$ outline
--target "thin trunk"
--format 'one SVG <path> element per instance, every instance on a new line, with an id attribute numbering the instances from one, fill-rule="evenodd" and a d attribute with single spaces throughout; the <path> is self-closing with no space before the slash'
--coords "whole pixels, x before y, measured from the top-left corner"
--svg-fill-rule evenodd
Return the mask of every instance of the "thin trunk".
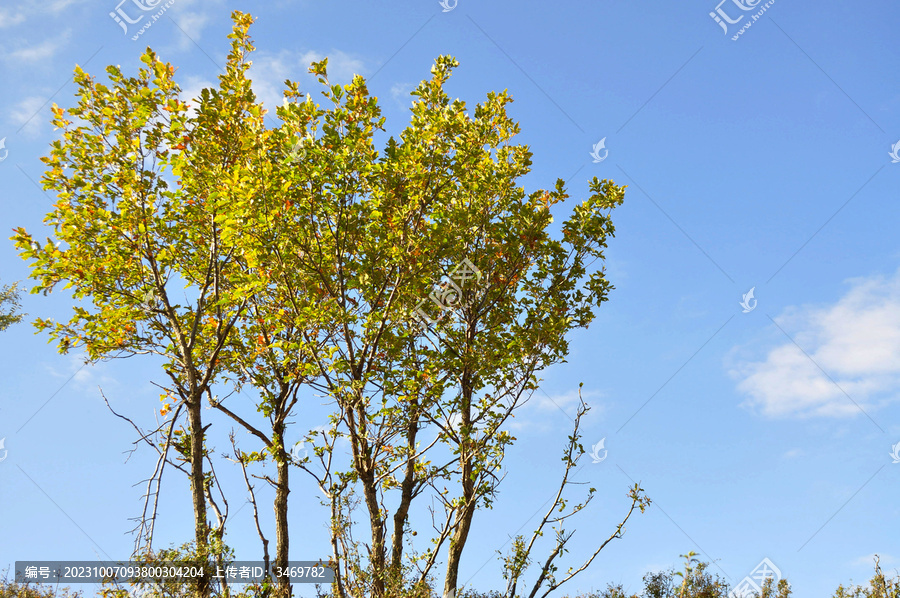
<path id="1" fill-rule="evenodd" d="M 454 530 L 450 540 L 443 598 L 455 598 L 458 581 L 458 575 L 461 558 L 468 536 L 477 501 L 476 490 L 476 482 L 473 478 L 473 449 L 477 443 L 471 438 L 472 430 L 471 414 L 470 410 L 473 384 L 469 370 L 464 370 L 461 378 L 460 447 L 460 471 L 462 491 L 462 502 L 454 520 Z"/>
<path id="2" fill-rule="evenodd" d="M 378 499 L 377 485 L 375 481 L 375 470 L 374 459 L 370 453 L 371 449 L 365 436 L 366 412 L 361 408 L 357 408 L 359 423 L 355 421 L 352 410 L 348 411 L 348 419 L 355 461 L 359 479 L 363 488 L 364 498 L 369 516 L 372 544 L 371 548 L 370 561 L 372 572 L 372 598 L 382 598 L 385 593 L 385 525 Z"/>
<path id="3" fill-rule="evenodd" d="M 470 456 L 462 468 L 463 476 L 463 494 L 464 502 L 460 507 L 454 522 L 454 531 L 451 537 L 448 552 L 447 572 L 445 577 L 444 598 L 455 598 L 458 582 L 458 575 L 461 558 L 469 533 L 476 508 L 475 483 L 471 478 L 472 470 Z"/>
<path id="4" fill-rule="evenodd" d="M 416 440 L 418 429 L 418 415 L 415 410 L 417 406 L 414 401 L 411 405 L 413 411 L 407 430 L 407 445 L 409 452 L 403 480 L 401 484 L 401 492 L 400 503 L 394 515 L 393 520 L 392 550 L 390 566 L 390 572 L 393 579 L 398 580 L 401 574 L 402 568 L 403 542 L 409 509 L 413 496 L 413 491 L 415 483 L 415 466 L 417 461 L 414 457 L 416 449 Z"/>
<path id="5" fill-rule="evenodd" d="M 372 542 L 371 557 L 370 557 L 373 579 L 373 598 L 383 598 L 385 591 L 385 537 L 384 522 L 378 501 L 377 490 L 374 478 L 374 472 L 370 462 L 366 471 L 361 473 L 360 478 L 363 487 L 365 501 L 369 514 Z"/>
<path id="6" fill-rule="evenodd" d="M 277 462 L 277 483 L 274 504 L 276 527 L 276 551 L 274 564 L 284 572 L 288 571 L 289 557 L 288 510 L 289 480 L 289 467 L 288 456 L 282 448 L 282 454 Z M 291 596 L 290 576 L 286 575 L 278 579 L 279 590 L 282 596 L 287 598 Z M 278 433 L 276 437 L 282 437 L 283 430 Z"/>
<path id="7" fill-rule="evenodd" d="M 338 489 L 335 485 L 331 485 L 331 504 L 331 539 L 333 555 L 333 563 L 335 580 L 334 585 L 336 591 L 335 598 L 345 598 L 345 593 L 341 571 L 342 561 L 339 540 L 339 534 L 345 533 L 338 523 L 341 521 L 340 498 L 343 488 Z"/>
<path id="8" fill-rule="evenodd" d="M 188 412 L 191 443 L 191 465 L 190 480 L 195 523 L 195 538 L 198 556 L 204 564 L 204 573 L 198 580 L 198 598 L 210 598 L 210 580 L 205 565 L 208 558 L 208 532 L 207 511 L 204 486 L 205 478 L 203 465 L 204 433 L 202 424 L 201 395 L 198 391 L 187 406 Z"/>

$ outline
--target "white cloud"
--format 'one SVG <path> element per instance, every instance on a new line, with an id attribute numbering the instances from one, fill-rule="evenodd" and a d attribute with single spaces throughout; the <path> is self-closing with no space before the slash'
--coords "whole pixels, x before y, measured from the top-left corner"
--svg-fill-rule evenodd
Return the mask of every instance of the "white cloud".
<path id="1" fill-rule="evenodd" d="M 7 62 L 18 62 L 31 63 L 52 59 L 59 49 L 67 43 L 72 31 L 68 30 L 63 33 L 38 44 L 32 45 L 25 44 L 21 47 L 5 54 L 4 57 Z"/>
<path id="2" fill-rule="evenodd" d="M 55 17 L 60 16 L 69 6 L 81 4 L 86 4 L 89 0 L 54 0 L 45 2 L 35 2 L 25 3 L 21 6 L 15 9 L 7 8 L 0 8 L 0 29 L 15 26 L 25 22 L 31 16 L 36 16 L 44 20 L 49 13 Z"/>
<path id="3" fill-rule="evenodd" d="M 791 459 L 803 456 L 807 453 L 803 449 L 795 448 L 787 451 L 782 455 L 786 459 Z"/>
<path id="4" fill-rule="evenodd" d="M 577 388 L 564 393 L 550 395 L 539 389 L 533 394 L 529 402 L 537 409 L 541 411 L 555 411 L 560 409 L 574 416 L 576 412 L 576 408 L 578 404 L 579 392 Z M 595 391 L 586 391 L 582 390 L 581 396 L 590 407 L 590 398 L 602 396 L 602 393 Z M 596 405 L 592 407 L 592 411 L 596 411 L 597 407 Z"/>
<path id="5" fill-rule="evenodd" d="M 181 34 L 181 40 L 179 46 L 180 50 L 186 50 L 201 40 L 203 31 L 210 19 L 208 14 L 196 12 L 187 12 L 178 15 L 176 22 Z"/>
<path id="6" fill-rule="evenodd" d="M 316 99 L 321 86 L 308 72 L 310 63 L 321 60 L 325 55 L 315 51 L 297 52 L 283 50 L 276 54 L 261 52 L 255 53 L 252 59 L 253 63 L 249 72 L 254 93 L 269 111 L 270 115 L 274 116 L 275 108 L 283 103 L 284 80 L 298 81 L 302 92 L 310 93 Z M 361 60 L 341 51 L 334 51 L 328 54 L 328 79 L 333 84 L 348 84 L 355 74 L 364 74 L 365 68 Z"/>
<path id="7" fill-rule="evenodd" d="M 15 105 L 12 110 L 10 116 L 11 121 L 16 125 L 20 127 L 24 127 L 23 132 L 30 137 L 35 137 L 40 131 L 44 122 L 49 122 L 51 116 L 50 111 L 50 105 L 45 97 L 37 96 L 31 96 L 22 100 Z M 47 114 L 43 115 L 40 112 L 42 107 Z"/>
<path id="8" fill-rule="evenodd" d="M 299 52 L 283 50 L 277 53 L 256 51 L 251 57 L 252 64 L 248 75 L 252 82 L 252 87 L 258 102 L 263 103 L 270 116 L 274 117 L 276 108 L 283 104 L 284 80 L 298 81 L 302 92 L 311 94 L 317 102 L 321 86 L 308 71 L 311 62 L 321 60 L 324 55 L 314 51 Z M 329 54 L 328 76 L 331 83 L 345 84 L 350 82 L 354 74 L 364 74 L 364 66 L 362 61 L 340 51 L 335 51 Z M 182 86 L 182 99 L 191 103 L 189 99 L 199 97 L 200 90 L 205 87 L 218 88 L 218 81 L 211 82 L 198 77 L 186 77 Z"/>
<path id="9" fill-rule="evenodd" d="M 356 74 L 364 75 L 365 68 L 362 60 L 355 58 L 349 54 L 338 50 L 334 50 L 327 55 L 328 59 L 328 64 L 327 69 L 329 81 L 336 83 L 345 84 L 350 83 Z M 322 60 L 326 55 L 313 51 L 308 51 L 300 56 L 300 62 L 303 66 L 303 72 L 306 73 L 311 62 Z"/>
<path id="10" fill-rule="evenodd" d="M 275 109 L 283 103 L 283 81 L 287 79 L 298 80 L 300 73 L 305 72 L 295 54 L 287 50 L 283 50 L 277 54 L 261 53 L 261 56 L 254 56 L 252 65 L 249 71 L 249 76 L 252 81 L 252 87 L 258 101 L 262 102 L 273 117 Z"/>
<path id="11" fill-rule="evenodd" d="M 0 8 L 0 29 L 17 25 L 22 23 L 27 19 L 24 13 L 18 10 L 14 12 L 12 10 L 5 8 Z"/>
<path id="12" fill-rule="evenodd" d="M 87 0 L 55 0 L 44 7 L 48 11 L 55 14 L 58 14 L 62 12 L 71 5 L 82 4 L 86 3 Z"/>
<path id="13" fill-rule="evenodd" d="M 577 387 L 565 393 L 548 394 L 539 388 L 526 400 L 520 403 L 514 413 L 514 419 L 509 422 L 510 429 L 520 433 L 529 430 L 544 432 L 552 430 L 557 430 L 560 423 L 564 423 L 566 428 L 571 428 L 571 421 L 576 415 L 579 395 Z M 584 418 L 600 416 L 606 412 L 606 405 L 600 403 L 599 399 L 605 396 L 601 391 L 587 391 L 582 389 L 581 395 L 591 411 Z M 586 420 L 582 420 L 582 430 L 586 425 Z"/>
<path id="14" fill-rule="evenodd" d="M 86 353 L 69 354 L 65 357 L 66 361 L 64 370 L 47 364 L 46 368 L 51 376 L 63 382 L 64 386 L 69 385 L 75 390 L 81 393 L 99 396 L 98 386 L 106 391 L 112 388 L 119 388 L 118 382 L 110 376 L 104 373 L 108 364 L 102 363 L 91 365 L 85 363 Z"/>
<path id="15" fill-rule="evenodd" d="M 210 81 L 201 77 L 193 76 L 186 76 L 183 83 L 178 83 L 181 88 L 180 99 L 189 105 L 188 115 L 194 116 L 199 105 L 199 99 L 203 88 L 218 88 L 218 83 Z"/>
<path id="16" fill-rule="evenodd" d="M 390 93 L 392 98 L 400 108 L 407 108 L 411 106 L 415 98 L 409 95 L 415 89 L 415 85 L 410 83 L 395 83 L 391 88 Z"/>
<path id="17" fill-rule="evenodd" d="M 876 556 L 880 559 L 880 564 L 883 568 L 892 566 L 896 563 L 900 563 L 900 560 L 888 554 L 881 554 L 877 555 L 874 553 L 869 555 L 860 557 L 854 560 L 852 564 L 859 566 L 866 566 L 871 567 L 874 571 L 874 567 Z"/>
<path id="18" fill-rule="evenodd" d="M 891 278 L 877 277 L 850 279 L 850 291 L 833 305 L 822 307 L 807 306 L 788 310 L 775 321 L 803 347 L 803 351 L 788 340 L 770 350 L 764 359 L 759 361 L 743 361 L 731 368 L 730 374 L 738 380 L 738 390 L 748 397 L 744 404 L 770 417 L 807 416 L 847 417 L 861 415 L 860 408 L 867 411 L 900 399 L 900 270 Z"/>

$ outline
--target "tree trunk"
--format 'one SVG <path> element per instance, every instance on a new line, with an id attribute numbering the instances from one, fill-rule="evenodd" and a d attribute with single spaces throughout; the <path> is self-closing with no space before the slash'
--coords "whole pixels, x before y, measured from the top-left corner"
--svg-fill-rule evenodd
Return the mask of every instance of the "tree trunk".
<path id="1" fill-rule="evenodd" d="M 460 469 L 462 492 L 462 501 L 457 512 L 454 523 L 454 530 L 450 540 L 443 598 L 455 598 L 458 582 L 458 574 L 462 553 L 466 543 L 477 503 L 476 482 L 473 478 L 473 449 L 477 449 L 477 442 L 471 438 L 472 426 L 470 409 L 473 385 L 469 371 L 464 370 L 461 381 L 461 390 L 462 396 L 460 430 Z"/>
<path id="2" fill-rule="evenodd" d="M 401 484 L 401 492 L 400 503 L 394 515 L 393 520 L 392 550 L 390 566 L 390 572 L 393 579 L 399 580 L 402 570 L 403 541 L 409 509 L 413 496 L 413 491 L 416 479 L 415 467 L 417 459 L 413 458 L 416 450 L 416 440 L 419 422 L 418 414 L 415 410 L 418 404 L 414 401 L 410 403 L 413 410 L 407 429 L 407 447 L 410 452 L 407 456 L 407 461 L 403 480 Z"/>
<path id="3" fill-rule="evenodd" d="M 375 481 L 375 467 L 374 458 L 371 454 L 371 448 L 365 435 L 366 414 L 363 408 L 357 408 L 358 423 L 351 408 L 348 412 L 348 427 L 350 431 L 353 452 L 359 479 L 363 489 L 365 503 L 368 511 L 372 542 L 370 558 L 370 563 L 372 571 L 372 591 L 371 598 L 383 598 L 385 591 L 385 525 L 378 499 L 377 485 Z"/>
<path id="4" fill-rule="evenodd" d="M 289 479 L 289 467 L 288 456 L 282 448 L 281 454 L 277 462 L 277 483 L 274 504 L 276 527 L 276 551 L 274 563 L 275 567 L 280 569 L 284 572 L 288 570 L 289 556 L 288 511 Z M 278 583 L 280 595 L 285 598 L 291 598 L 291 587 L 289 574 L 278 578 Z M 282 431 L 276 436 L 283 438 Z"/>
<path id="5" fill-rule="evenodd" d="M 367 472 L 366 476 L 360 476 L 363 485 L 365 500 L 369 514 L 372 540 L 372 546 L 370 559 L 372 568 L 373 582 L 372 598 L 382 598 L 385 593 L 385 542 L 384 523 L 378 502 L 374 481 L 374 476 L 373 472 Z"/>
<path id="6" fill-rule="evenodd" d="M 454 524 L 455 529 L 450 540 L 443 598 L 455 598 L 458 582 L 458 573 L 462 555 L 468 536 L 475 511 L 476 500 L 475 493 L 475 482 L 470 478 L 472 471 L 470 456 L 462 467 L 463 475 L 463 496 L 464 502 L 460 506 Z"/>
<path id="7" fill-rule="evenodd" d="M 195 538 L 197 553 L 203 563 L 204 573 L 198 580 L 197 592 L 199 598 L 209 598 L 211 589 L 206 565 L 208 558 L 208 532 L 207 511 L 204 486 L 205 480 L 203 463 L 205 438 L 202 424 L 201 395 L 198 391 L 187 405 L 191 443 L 191 461 L 190 480 L 195 523 Z"/>

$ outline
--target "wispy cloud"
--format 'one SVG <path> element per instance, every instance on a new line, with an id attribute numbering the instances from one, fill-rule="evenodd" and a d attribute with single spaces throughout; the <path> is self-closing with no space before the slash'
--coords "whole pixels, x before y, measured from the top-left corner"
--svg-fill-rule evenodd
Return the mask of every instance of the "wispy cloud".
<path id="1" fill-rule="evenodd" d="M 413 103 L 414 98 L 409 95 L 415 89 L 415 85 L 411 83 L 403 83 L 397 82 L 391 88 L 390 93 L 392 98 L 400 108 L 408 108 Z"/>
<path id="2" fill-rule="evenodd" d="M 880 565 L 883 567 L 890 567 L 896 564 L 900 563 L 900 560 L 888 554 L 876 554 L 874 553 L 869 555 L 860 557 L 854 560 L 852 564 L 859 566 L 868 566 L 874 568 L 875 560 L 877 556 L 880 560 Z"/>
<path id="3" fill-rule="evenodd" d="M 20 6 L 14 8 L 6 7 L 0 8 L 0 29 L 11 27 L 22 24 L 31 16 L 37 16 L 43 19 L 49 15 L 54 17 L 61 16 L 69 6 L 81 4 L 86 4 L 88 0 L 55 0 L 48 2 L 29 2 L 20 4 Z"/>
<path id="4" fill-rule="evenodd" d="M 546 431 L 558 429 L 558 421 L 564 421 L 568 427 L 576 414 L 579 396 L 578 389 L 575 388 L 566 392 L 558 393 L 549 393 L 538 388 L 526 401 L 520 402 L 520 406 L 515 412 L 515 419 L 510 422 L 511 429 L 518 431 L 529 429 L 534 429 Z M 598 391 L 590 391 L 582 389 L 581 395 L 591 412 L 585 417 L 596 417 L 606 412 L 606 405 L 599 401 L 606 395 Z M 556 419 L 557 414 L 560 419 Z"/>
<path id="5" fill-rule="evenodd" d="M 69 6 L 81 4 L 86 4 L 88 0 L 54 0 L 53 2 L 49 2 L 44 8 L 49 12 L 57 15 L 66 10 Z"/>
<path id="6" fill-rule="evenodd" d="M 65 365 L 62 367 L 47 365 L 48 374 L 61 381 L 68 381 L 68 386 L 77 392 L 99 396 L 98 386 L 108 390 L 119 386 L 118 382 L 112 377 L 105 373 L 106 364 L 85 365 L 85 353 L 70 354 L 65 357 Z"/>
<path id="7" fill-rule="evenodd" d="M 538 410 L 543 411 L 555 411 L 560 409 L 574 416 L 579 397 L 579 392 L 577 388 L 564 393 L 560 393 L 546 394 L 539 389 L 534 393 L 529 402 Z M 597 391 L 588 391 L 582 390 L 581 395 L 585 402 L 590 404 L 592 398 L 599 398 L 603 394 Z M 599 406 L 593 405 L 592 410 L 596 410 Z"/>
<path id="8" fill-rule="evenodd" d="M 203 31 L 210 21 L 209 15 L 201 12 L 186 12 L 178 15 L 175 20 L 180 30 L 181 36 L 181 40 L 178 47 L 183 50 L 190 48 L 195 43 L 199 43 L 202 38 Z"/>
<path id="9" fill-rule="evenodd" d="M 253 89 L 258 98 L 273 115 L 277 106 L 283 103 L 284 81 L 288 79 L 302 83 L 301 89 L 315 96 L 320 86 L 308 72 L 309 65 L 324 58 L 325 54 L 315 51 L 297 52 L 284 50 L 276 54 L 260 52 L 254 55 L 250 73 Z M 348 84 L 355 74 L 365 75 L 365 67 L 363 61 L 341 51 L 333 51 L 328 54 L 328 76 L 331 83 Z"/>
<path id="10" fill-rule="evenodd" d="M 346 84 L 352 81 L 353 77 L 357 74 L 364 75 L 366 71 L 364 64 L 362 60 L 340 50 L 334 50 L 327 54 L 328 60 L 328 72 L 329 80 L 335 83 Z M 303 66 L 303 72 L 306 73 L 310 63 L 322 60 L 327 55 L 314 51 L 308 51 L 300 56 L 300 62 Z"/>
<path id="11" fill-rule="evenodd" d="M 748 398 L 744 404 L 770 417 L 801 416 L 849 417 L 862 414 L 854 402 L 867 411 L 900 399 L 900 270 L 892 277 L 877 276 L 849 280 L 850 290 L 835 304 L 823 307 L 809 306 L 790 309 L 775 320 L 804 350 L 788 340 L 769 350 L 764 359 L 739 361 L 729 372 L 738 380 L 738 390 Z"/>
<path id="12" fill-rule="evenodd" d="M 14 10 L 7 8 L 0 8 L 0 29 L 17 25 L 23 23 L 26 19 L 25 13 L 20 10 Z"/>
<path id="13" fill-rule="evenodd" d="M 11 63 L 24 63 L 31 64 L 52 59 L 63 46 L 68 42 L 72 30 L 68 30 L 60 34 L 48 39 L 42 42 L 34 44 L 22 43 L 15 49 L 4 54 L 5 61 Z"/>
<path id="14" fill-rule="evenodd" d="M 180 37 L 179 48 L 185 50 L 191 47 L 195 43 L 199 43 L 202 38 L 204 30 L 213 20 L 216 15 L 227 15 L 227 11 L 222 10 L 223 0 L 177 0 L 173 5 L 172 17 L 180 30 Z"/>
<path id="15" fill-rule="evenodd" d="M 179 84 L 181 88 L 180 99 L 189 105 L 189 114 L 195 115 L 196 111 L 199 106 L 199 99 L 203 88 L 217 88 L 218 84 L 201 77 L 193 76 L 185 76 L 184 81 Z"/>
<path id="16" fill-rule="evenodd" d="M 47 98 L 40 96 L 29 96 L 17 103 L 13 108 L 10 114 L 10 120 L 18 127 L 22 128 L 25 135 L 32 138 L 38 135 L 42 127 L 43 123 L 50 120 L 50 106 L 47 102 Z M 48 114 L 42 116 L 39 112 L 43 107 Z"/>

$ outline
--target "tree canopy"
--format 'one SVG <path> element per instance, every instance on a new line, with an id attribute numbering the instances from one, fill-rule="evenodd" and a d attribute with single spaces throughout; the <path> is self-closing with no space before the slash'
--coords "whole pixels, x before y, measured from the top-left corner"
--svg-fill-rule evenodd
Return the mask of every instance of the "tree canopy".
<path id="1" fill-rule="evenodd" d="M 42 245 L 21 227 L 13 237 L 22 257 L 30 262 L 35 293 L 49 293 L 62 283 L 78 302 L 69 321 L 36 320 L 65 353 L 83 345 L 91 361 L 144 354 L 164 357 L 164 423 L 148 434 L 160 458 L 153 478 L 159 483 L 167 463 L 189 475 L 195 524 L 193 544 L 201 561 L 221 553 L 227 514 L 212 497 L 217 482 L 205 431 L 213 424 L 202 408 L 211 406 L 250 432 L 259 450 L 234 449 L 250 489 L 246 468 L 261 460 L 275 462 L 277 478 L 263 477 L 275 487 L 276 564 L 286 565 L 289 555 L 287 499 L 292 465 L 312 476 L 330 520 L 334 596 L 429 595 L 439 558 L 445 560 L 443 595 L 455 596 L 461 559 L 480 510 L 492 508 L 506 451 L 515 443 L 508 421 L 539 384 L 538 373 L 566 358 L 571 331 L 588 327 L 613 288 L 602 267 L 606 245 L 615 232 L 610 212 L 624 201 L 625 187 L 596 177 L 559 227 L 552 216 L 570 199 L 563 181 L 528 193 L 517 181 L 531 170 L 531 151 L 512 142 L 520 127 L 508 115 L 509 92 L 491 92 L 472 109 L 443 89 L 458 62 L 450 56 L 437 57 L 429 77 L 414 90 L 410 124 L 378 150 L 374 134 L 387 131 L 376 99 L 358 74 L 347 86 L 329 82 L 326 59 L 310 66 L 322 87 L 323 107 L 288 79 L 276 127 L 268 127 L 248 77 L 251 16 L 235 11 L 231 50 L 218 86 L 183 102 L 173 68 L 148 48 L 136 77 L 108 66 L 108 85 L 77 68 L 78 104 L 70 109 L 54 106 L 54 124 L 64 132 L 47 157 L 43 185 L 59 198 L 46 218 L 54 233 Z M 519 539 L 505 565 L 513 597 L 545 525 L 554 527 L 556 539 L 529 593 L 546 595 L 586 568 L 609 541 L 620 536 L 631 513 L 650 504 L 638 484 L 629 493 L 631 505 L 619 527 L 586 561 L 559 575 L 557 564 L 571 535 L 563 526 L 592 499 L 567 507 L 572 470 L 582 453 L 578 424 L 588 408 L 582 403 L 563 453 L 564 470 L 555 501 L 529 542 Z M 285 429 L 305 390 L 326 396 L 333 408 L 327 431 L 306 428 L 314 455 L 299 460 L 284 443 Z M 431 534 L 411 526 L 411 504 L 431 499 L 444 510 Z M 369 542 L 353 539 L 355 494 L 361 493 Z M 239 416 L 243 390 L 253 391 L 260 419 Z M 150 551 L 156 514 L 145 511 L 144 548 Z M 345 462 L 334 448 L 340 439 L 349 443 L 351 458 Z M 195 589 L 203 597 L 215 590 L 206 578 Z M 291 592 L 286 575 L 277 581 L 283 596 Z"/>

